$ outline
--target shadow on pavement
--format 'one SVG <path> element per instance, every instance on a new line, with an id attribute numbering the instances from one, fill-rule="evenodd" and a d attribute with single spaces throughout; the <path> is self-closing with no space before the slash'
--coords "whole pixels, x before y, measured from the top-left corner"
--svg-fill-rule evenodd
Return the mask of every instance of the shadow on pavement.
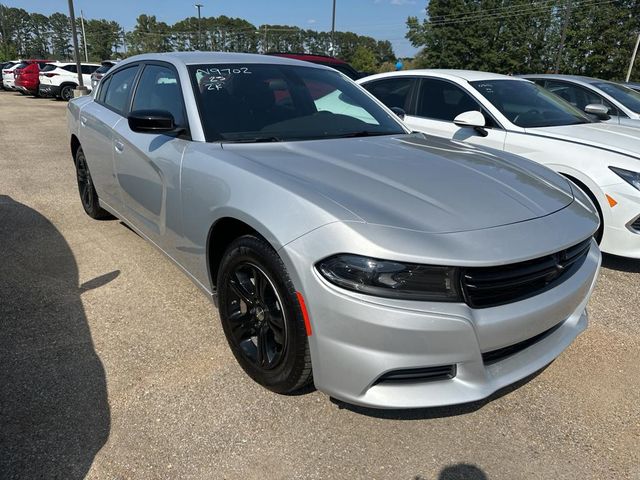
<path id="1" fill-rule="evenodd" d="M 602 265 L 605 268 L 631 273 L 640 273 L 640 260 L 622 257 L 604 253 L 603 252 Z"/>
<path id="2" fill-rule="evenodd" d="M 335 404 L 341 409 L 345 409 L 358 414 L 384 419 L 397 420 L 425 420 L 439 418 L 452 417 L 472 413 L 482 408 L 487 404 L 500 398 L 516 390 L 532 380 L 543 372 L 551 364 L 549 364 L 530 375 L 516 382 L 497 391 L 485 399 L 479 401 L 449 406 L 414 409 L 377 409 L 349 404 L 333 398 L 331 398 L 331 402 Z"/>
<path id="3" fill-rule="evenodd" d="M 78 270 L 72 251 L 63 237 L 50 222 L 36 211 L 5 196 L 0 197 L 0 478 L 43 478 L 80 479 L 85 477 L 97 453 L 109 437 L 110 417 L 104 368 L 94 349 L 90 332 L 80 296 L 82 292 L 102 286 L 120 273 L 112 272 L 79 286 Z"/>
<path id="4" fill-rule="evenodd" d="M 481 468 L 471 464 L 461 463 L 459 464 L 451 465 L 444 468 L 440 473 L 437 480 L 488 480 L 487 476 Z"/>

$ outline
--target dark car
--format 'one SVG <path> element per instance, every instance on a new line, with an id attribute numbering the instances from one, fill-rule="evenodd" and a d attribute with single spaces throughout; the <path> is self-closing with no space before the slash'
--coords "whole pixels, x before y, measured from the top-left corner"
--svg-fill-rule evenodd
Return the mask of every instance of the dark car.
<path id="1" fill-rule="evenodd" d="M 101 62 L 101 66 L 91 74 L 91 87 L 92 91 L 94 91 L 102 78 L 119 60 L 105 60 Z"/>
<path id="2" fill-rule="evenodd" d="M 333 57 L 321 55 L 298 53 L 269 53 L 269 55 L 284 57 L 305 61 L 330 67 L 337 70 L 354 80 L 361 78 L 367 75 L 358 71 L 348 63 L 346 61 Z"/>

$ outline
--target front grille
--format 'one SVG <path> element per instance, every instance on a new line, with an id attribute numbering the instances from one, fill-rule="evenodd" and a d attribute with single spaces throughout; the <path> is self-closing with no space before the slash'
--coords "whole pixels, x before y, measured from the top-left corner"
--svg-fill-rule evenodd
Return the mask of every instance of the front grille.
<path id="1" fill-rule="evenodd" d="M 512 345 L 498 349 L 483 353 L 482 356 L 484 364 L 487 366 L 493 364 L 513 355 L 529 347 L 550 335 L 563 325 L 564 322 L 561 322 L 545 331 L 535 336 L 528 339 Z"/>
<path id="2" fill-rule="evenodd" d="M 498 267 L 473 267 L 463 269 L 461 276 L 462 289 L 467 305 L 476 308 L 484 308 L 502 305 L 534 296 L 552 288 L 571 276 L 582 265 L 590 249 L 591 240 L 590 238 L 578 244 L 556 253 L 532 260 Z"/>
<path id="3" fill-rule="evenodd" d="M 442 365 L 444 366 L 395 370 L 388 372 L 377 379 L 373 385 L 386 382 L 423 382 L 441 380 L 448 380 L 454 378 L 456 375 L 456 365 Z"/>

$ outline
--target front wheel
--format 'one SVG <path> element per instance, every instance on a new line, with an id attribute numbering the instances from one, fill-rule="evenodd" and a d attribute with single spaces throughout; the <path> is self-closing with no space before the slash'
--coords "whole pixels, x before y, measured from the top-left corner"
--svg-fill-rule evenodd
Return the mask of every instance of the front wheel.
<path id="1" fill-rule="evenodd" d="M 72 85 L 66 85 L 61 88 L 60 93 L 60 95 L 59 93 L 61 99 L 65 101 L 68 101 L 74 98 L 74 91 L 75 87 Z"/>
<path id="2" fill-rule="evenodd" d="M 312 378 L 311 361 L 303 315 L 293 285 L 282 261 L 275 251 L 263 239 L 248 235 L 239 238 L 230 245 L 222 259 L 217 281 L 219 310 L 223 328 L 230 347 L 239 364 L 252 379 L 276 393 L 291 394 L 309 384 Z"/>
<path id="3" fill-rule="evenodd" d="M 79 192 L 82 205 L 87 215 L 94 219 L 105 219 L 112 218 L 111 214 L 99 206 L 99 199 L 92 180 L 84 152 L 80 146 L 76 153 L 75 157 L 76 173 Z"/>

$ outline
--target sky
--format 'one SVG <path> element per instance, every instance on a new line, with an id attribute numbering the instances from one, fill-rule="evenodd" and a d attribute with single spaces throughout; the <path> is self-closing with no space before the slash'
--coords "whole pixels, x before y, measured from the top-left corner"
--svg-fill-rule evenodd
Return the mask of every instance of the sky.
<path id="1" fill-rule="evenodd" d="M 76 15 L 82 10 L 86 18 L 102 18 L 116 21 L 127 30 L 132 29 L 139 14 L 155 15 L 159 20 L 171 24 L 180 19 L 197 15 L 195 3 L 203 3 L 202 16 L 214 16 L 223 15 L 243 18 L 256 25 L 265 24 L 283 24 L 325 31 L 331 30 L 332 0 L 148 0 L 74 0 Z M 336 30 L 351 31 L 364 35 L 368 35 L 380 40 L 389 40 L 393 45 L 396 55 L 400 57 L 412 57 L 417 51 L 404 37 L 406 30 L 405 22 L 408 16 L 417 16 L 424 19 L 424 9 L 428 0 L 336 0 Z M 31 12 L 41 13 L 47 15 L 59 11 L 68 14 L 68 0 L 0 0 L 6 6 L 19 7 Z"/>

